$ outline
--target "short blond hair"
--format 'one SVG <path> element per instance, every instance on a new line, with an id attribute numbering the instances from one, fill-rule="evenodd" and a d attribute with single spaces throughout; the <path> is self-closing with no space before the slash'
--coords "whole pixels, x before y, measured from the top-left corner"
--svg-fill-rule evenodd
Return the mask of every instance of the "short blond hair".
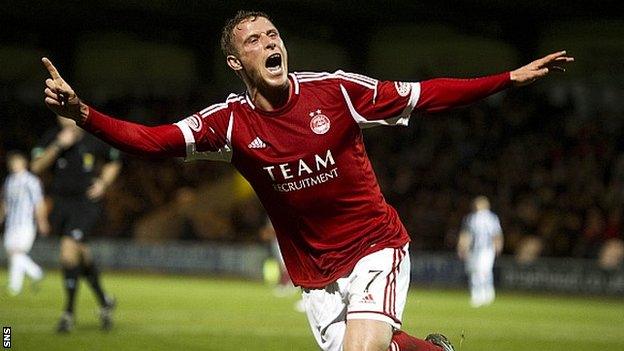
<path id="1" fill-rule="evenodd" d="M 233 43 L 234 29 L 237 25 L 246 20 L 255 21 L 257 18 L 262 17 L 267 19 L 271 21 L 270 17 L 266 13 L 259 11 L 253 11 L 239 10 L 235 16 L 227 21 L 225 25 L 222 30 L 222 33 L 220 41 L 221 50 L 225 56 L 237 54 L 236 48 L 235 48 Z"/>

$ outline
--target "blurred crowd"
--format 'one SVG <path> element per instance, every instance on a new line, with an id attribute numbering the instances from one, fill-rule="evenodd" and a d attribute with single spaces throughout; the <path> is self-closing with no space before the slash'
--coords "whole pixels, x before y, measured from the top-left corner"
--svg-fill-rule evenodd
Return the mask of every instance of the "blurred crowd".
<path id="1" fill-rule="evenodd" d="M 481 194 L 492 198 L 494 211 L 499 214 L 505 235 L 505 253 L 514 254 L 521 261 L 530 261 L 538 256 L 598 258 L 609 260 L 622 256 L 624 193 L 624 122 L 621 106 L 610 103 L 592 106 L 582 98 L 589 87 L 581 88 L 563 92 L 553 88 L 549 91 L 515 90 L 484 103 L 449 114 L 422 116 L 413 128 L 385 138 L 386 130 L 371 131 L 368 140 L 369 152 L 389 201 L 397 207 L 413 238 L 412 247 L 423 249 L 450 249 L 454 247 L 463 217 L 468 213 L 471 199 Z"/>
<path id="2" fill-rule="evenodd" d="M 602 104 L 597 109 L 594 103 L 583 98 L 589 87 L 560 91 L 554 86 L 542 91 L 525 89 L 512 90 L 471 107 L 436 115 L 413 115 L 410 128 L 376 128 L 364 131 L 367 148 L 386 198 L 398 211 L 413 239 L 412 248 L 418 250 L 454 250 L 462 219 L 469 212 L 470 200 L 477 195 L 486 195 L 491 199 L 493 210 L 500 216 L 505 236 L 505 252 L 527 261 L 539 256 L 602 258 L 605 250 L 622 251 L 624 198 L 624 122 L 621 106 Z M 131 237 L 139 241 L 200 240 L 257 241 L 259 230 L 266 221 L 263 209 L 246 182 L 229 165 L 210 162 L 185 163 L 181 160 L 147 160 L 125 155 L 122 173 L 106 197 L 107 212 L 98 234 L 107 237 Z M 205 101 L 219 101 L 223 97 L 198 95 L 184 98 L 127 98 L 107 101 L 99 106 L 101 110 L 149 125 L 174 122 L 203 107 Z M 2 122 L 0 158 L 11 148 L 28 150 L 54 121 L 46 110 L 6 101 L 12 114 L 25 117 Z"/>

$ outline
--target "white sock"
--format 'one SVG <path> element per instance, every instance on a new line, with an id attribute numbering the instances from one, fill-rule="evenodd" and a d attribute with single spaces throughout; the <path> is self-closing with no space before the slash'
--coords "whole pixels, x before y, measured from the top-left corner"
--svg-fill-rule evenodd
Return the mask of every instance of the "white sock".
<path id="1" fill-rule="evenodd" d="M 471 304 L 474 306 L 480 306 L 482 303 L 481 282 L 477 273 L 472 273 L 470 278 Z"/>
<path id="2" fill-rule="evenodd" d="M 27 275 L 32 279 L 35 280 L 39 280 L 43 278 L 43 272 L 40 266 L 35 263 L 27 254 L 23 253 L 22 254 L 22 261 L 24 266 L 24 270 Z"/>
<path id="3" fill-rule="evenodd" d="M 24 276 L 24 272 L 21 255 L 19 254 L 10 254 L 9 259 L 9 281 L 8 286 L 11 292 L 16 294 L 21 292 Z"/>

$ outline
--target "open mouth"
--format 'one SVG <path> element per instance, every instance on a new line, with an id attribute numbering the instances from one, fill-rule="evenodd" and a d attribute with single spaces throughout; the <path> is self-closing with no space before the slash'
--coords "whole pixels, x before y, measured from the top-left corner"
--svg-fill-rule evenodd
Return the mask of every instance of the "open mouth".
<path id="1" fill-rule="evenodd" d="M 282 57 L 280 53 L 276 53 L 271 55 L 266 59 L 265 66 L 269 72 L 276 73 L 277 73 L 281 70 L 282 66 Z"/>

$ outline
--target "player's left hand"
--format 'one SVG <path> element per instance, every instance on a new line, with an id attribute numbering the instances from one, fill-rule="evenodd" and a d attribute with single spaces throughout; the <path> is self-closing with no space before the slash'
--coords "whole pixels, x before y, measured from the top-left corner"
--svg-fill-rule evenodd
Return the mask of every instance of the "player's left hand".
<path id="1" fill-rule="evenodd" d="M 106 186 L 103 180 L 99 178 L 96 178 L 93 182 L 91 186 L 87 189 L 87 194 L 88 198 L 94 201 L 96 201 L 102 198 L 105 192 L 106 188 Z"/>
<path id="2" fill-rule="evenodd" d="M 574 61 L 574 58 L 566 55 L 566 51 L 559 51 L 534 61 L 511 72 L 510 77 L 514 85 L 521 86 L 529 84 L 545 76 L 554 71 L 565 72 L 565 66 L 566 64 Z"/>

